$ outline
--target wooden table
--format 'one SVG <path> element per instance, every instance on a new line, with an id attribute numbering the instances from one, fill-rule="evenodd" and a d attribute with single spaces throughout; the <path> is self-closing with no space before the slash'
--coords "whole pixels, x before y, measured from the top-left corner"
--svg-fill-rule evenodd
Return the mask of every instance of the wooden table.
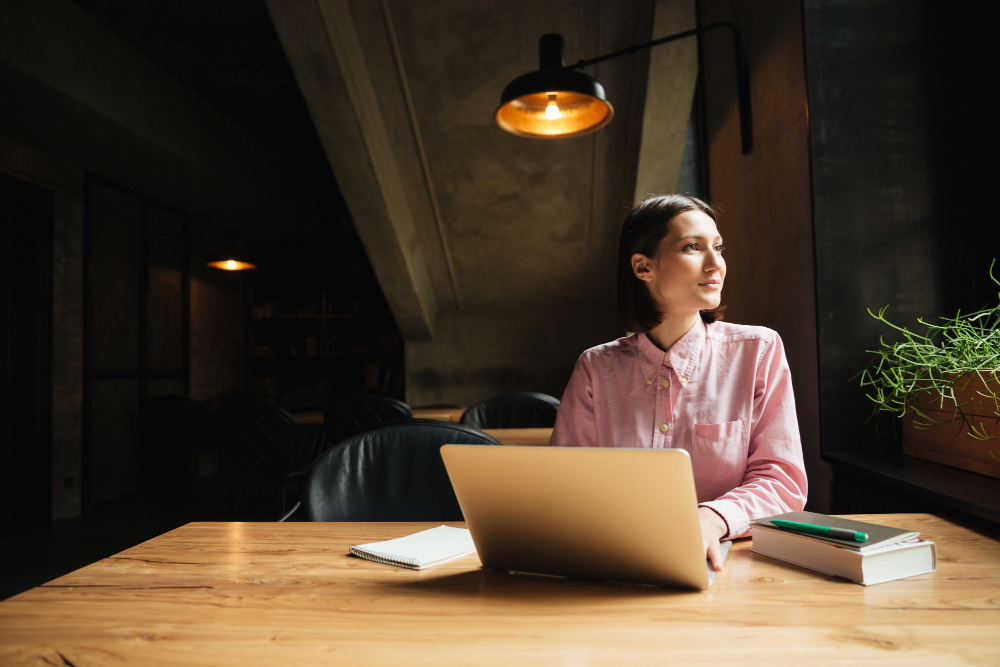
<path id="1" fill-rule="evenodd" d="M 717 582 L 705 593 L 642 588 L 510 574 L 482 569 L 475 554 L 423 572 L 398 569 L 348 557 L 348 545 L 402 536 L 435 524 L 192 523 L 0 603 L 0 665 L 379 665 L 406 664 L 586 665 L 593 664 L 777 665 L 802 663 L 909 664 L 1000 664 L 1000 543 L 935 516 L 911 514 L 855 517 L 918 530 L 938 544 L 940 565 L 935 573 L 866 588 L 750 553 L 748 540 L 737 542 Z"/>
<path id="2" fill-rule="evenodd" d="M 305 411 L 293 413 L 292 416 L 295 423 L 300 426 L 322 426 L 324 423 L 324 410 L 311 410 L 309 411 Z"/>
<path id="3" fill-rule="evenodd" d="M 465 407 L 456 407 L 454 408 L 439 408 L 413 409 L 412 414 L 414 418 L 429 419 L 457 423 L 461 421 L 462 416 L 467 408 Z"/>
<path id="4" fill-rule="evenodd" d="M 552 428 L 522 428 L 520 429 L 484 429 L 483 432 L 494 437 L 503 444 L 509 446 L 548 446 L 553 430 Z"/>
<path id="5" fill-rule="evenodd" d="M 414 418 L 430 419 L 455 423 L 459 422 L 466 409 L 465 407 L 460 407 L 456 408 L 416 409 L 412 411 Z M 324 425 L 324 410 L 312 410 L 293 413 L 293 418 L 296 424 L 301 425 Z"/>
<path id="6" fill-rule="evenodd" d="M 484 432 L 496 438 L 505 445 L 514 446 L 534 445 L 532 446 L 548 445 L 553 428 L 525 428 L 523 429 L 484 429 Z M 432 419 L 457 423 L 461 418 L 465 408 L 438 409 L 414 410 L 412 415 L 416 418 Z M 324 421 L 323 411 L 309 411 L 293 414 L 294 419 L 297 425 L 323 425 Z"/>

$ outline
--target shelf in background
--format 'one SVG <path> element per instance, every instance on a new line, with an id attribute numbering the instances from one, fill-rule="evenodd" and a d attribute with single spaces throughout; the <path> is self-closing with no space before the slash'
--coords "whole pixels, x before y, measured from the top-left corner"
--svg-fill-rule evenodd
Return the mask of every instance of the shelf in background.
<path id="1" fill-rule="evenodd" d="M 880 480 L 942 504 L 979 517 L 1000 525 L 1000 479 L 993 478 L 897 453 L 873 452 L 826 452 L 823 459 L 836 464 L 845 464 Z"/>

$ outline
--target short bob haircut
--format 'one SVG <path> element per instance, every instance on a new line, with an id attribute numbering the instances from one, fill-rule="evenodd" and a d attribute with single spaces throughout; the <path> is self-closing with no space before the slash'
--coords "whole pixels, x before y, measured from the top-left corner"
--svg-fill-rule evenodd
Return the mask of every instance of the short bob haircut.
<path id="1" fill-rule="evenodd" d="M 697 198 L 679 195 L 666 195 L 645 199 L 633 207 L 623 223 L 619 245 L 617 264 L 617 301 L 619 316 L 626 331 L 634 333 L 648 333 L 662 322 L 664 314 L 657 311 L 645 283 L 635 276 L 631 262 L 632 255 L 639 253 L 653 259 L 658 254 L 660 243 L 669 231 L 669 223 L 676 215 L 693 210 L 700 210 L 717 222 L 717 214 L 713 208 Z M 705 323 L 711 323 L 722 319 L 725 306 L 721 305 L 713 310 L 701 310 L 700 314 Z"/>

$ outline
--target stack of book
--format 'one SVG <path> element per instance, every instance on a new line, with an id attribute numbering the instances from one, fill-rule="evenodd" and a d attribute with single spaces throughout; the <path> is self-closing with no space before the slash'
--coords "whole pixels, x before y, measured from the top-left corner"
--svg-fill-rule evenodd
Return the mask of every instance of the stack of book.
<path id="1" fill-rule="evenodd" d="M 863 585 L 871 585 L 936 571 L 936 548 L 933 542 L 920 539 L 918 532 L 807 512 L 792 512 L 753 521 L 753 542 L 751 551 L 831 575 L 838 576 Z M 864 533 L 867 537 L 865 541 L 803 532 L 775 525 L 773 520 L 781 520 Z"/>

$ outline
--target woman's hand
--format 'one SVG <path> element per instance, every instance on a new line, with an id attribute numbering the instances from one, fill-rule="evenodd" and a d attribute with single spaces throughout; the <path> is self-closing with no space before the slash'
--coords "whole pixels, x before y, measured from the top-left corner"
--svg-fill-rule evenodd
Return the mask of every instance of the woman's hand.
<path id="1" fill-rule="evenodd" d="M 700 507 L 698 511 L 704 547 L 707 559 L 711 562 L 712 568 L 717 572 L 722 571 L 722 560 L 720 552 L 720 539 L 727 534 L 728 528 L 721 516 L 708 507 Z"/>

